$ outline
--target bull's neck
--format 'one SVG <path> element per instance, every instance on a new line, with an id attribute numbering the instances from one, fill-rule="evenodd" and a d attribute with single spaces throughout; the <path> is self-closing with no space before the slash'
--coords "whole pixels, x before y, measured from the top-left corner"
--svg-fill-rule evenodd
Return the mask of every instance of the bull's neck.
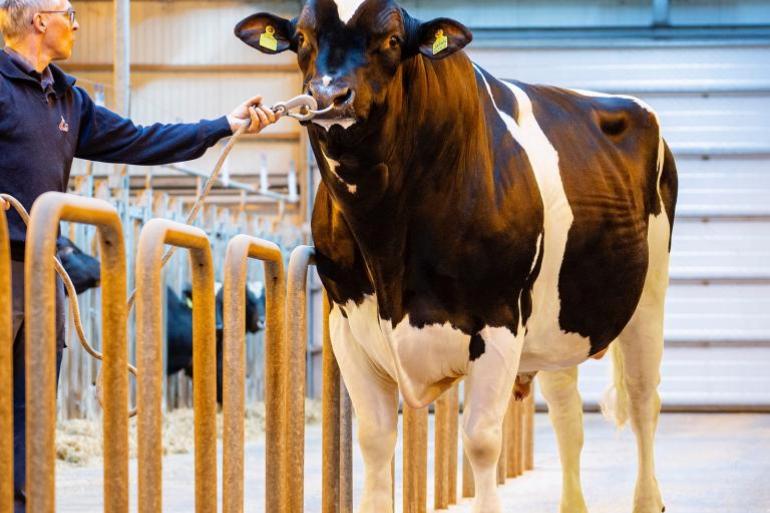
<path id="1" fill-rule="evenodd" d="M 463 52 L 443 60 L 435 61 L 419 56 L 403 64 L 396 79 L 400 87 L 391 87 L 387 101 L 378 113 L 378 124 L 365 130 L 359 128 L 354 140 L 323 138 L 311 132 L 311 142 L 321 169 L 321 174 L 334 203 L 342 213 L 373 274 L 391 276 L 400 269 L 376 269 L 381 266 L 398 266 L 403 259 L 408 227 L 419 221 L 415 206 L 420 204 L 426 191 L 445 190 L 449 193 L 468 188 L 468 181 L 477 178 L 480 151 L 486 140 L 474 71 L 471 62 Z"/>
<path id="2" fill-rule="evenodd" d="M 334 136 L 319 129 L 311 130 L 311 142 L 321 169 L 322 177 L 331 191 L 334 200 L 349 218 L 358 215 L 368 216 L 371 209 L 396 208 L 406 195 L 419 194 L 422 189 L 443 181 L 449 181 L 458 188 L 479 175 L 476 168 L 483 146 L 488 144 L 472 62 L 461 52 L 438 62 L 418 55 L 402 64 L 384 103 L 374 110 L 364 126 L 357 127 L 344 137 L 337 131 Z"/>

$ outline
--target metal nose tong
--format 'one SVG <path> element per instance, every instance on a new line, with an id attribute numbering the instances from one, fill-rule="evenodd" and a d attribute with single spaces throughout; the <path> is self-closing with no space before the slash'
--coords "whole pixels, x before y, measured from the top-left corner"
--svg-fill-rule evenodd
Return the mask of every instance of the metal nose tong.
<path id="1" fill-rule="evenodd" d="M 309 121 L 314 117 L 331 111 L 334 107 L 333 104 L 322 110 L 318 110 L 317 100 L 309 95 L 300 95 L 289 100 L 276 103 L 272 108 L 273 111 L 296 119 L 300 121 Z"/>

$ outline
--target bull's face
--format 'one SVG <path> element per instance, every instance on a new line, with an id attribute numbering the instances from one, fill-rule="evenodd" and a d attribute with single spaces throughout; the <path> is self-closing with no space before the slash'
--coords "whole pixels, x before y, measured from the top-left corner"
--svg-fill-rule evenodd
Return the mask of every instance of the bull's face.
<path id="1" fill-rule="evenodd" d="M 336 125 L 344 130 L 356 125 L 361 126 L 383 110 L 389 93 L 393 88 L 405 86 L 397 77 L 400 65 L 420 54 L 432 59 L 444 58 L 462 49 L 472 38 L 470 31 L 461 24 L 453 20 L 441 18 L 425 23 L 418 22 L 392 0 L 309 0 L 303 8 L 299 17 L 289 20 L 267 13 L 257 13 L 243 20 L 235 27 L 235 34 L 249 45 L 265 53 L 274 54 L 289 50 L 296 52 L 304 78 L 304 89 L 316 99 L 321 109 L 333 105 L 329 113 L 315 118 L 313 122 L 329 130 Z"/>

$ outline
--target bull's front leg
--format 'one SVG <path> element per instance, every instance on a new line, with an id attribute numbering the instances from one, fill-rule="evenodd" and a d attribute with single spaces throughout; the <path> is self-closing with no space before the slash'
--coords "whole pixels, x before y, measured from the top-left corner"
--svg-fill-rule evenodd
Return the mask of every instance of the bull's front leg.
<path id="1" fill-rule="evenodd" d="M 475 487 L 475 500 L 472 513 L 501 513 L 502 509 L 496 488 L 496 469 L 501 450 L 503 422 L 517 373 L 522 346 L 523 330 L 519 330 L 519 336 L 515 336 L 505 328 L 486 328 L 479 333 L 484 343 L 484 352 L 469 364 L 468 373 L 465 383 L 466 391 L 463 418 L 463 439 L 464 449 L 473 470 Z"/>
<path id="2" fill-rule="evenodd" d="M 393 509 L 391 463 L 395 449 L 397 435 L 398 403 L 399 397 L 397 383 L 376 368 L 358 342 L 354 339 L 347 320 L 341 314 L 339 308 L 335 306 L 330 315 L 329 321 L 332 344 L 342 377 L 348 390 L 357 419 L 358 439 L 364 462 L 364 488 L 358 513 L 391 513 Z"/>

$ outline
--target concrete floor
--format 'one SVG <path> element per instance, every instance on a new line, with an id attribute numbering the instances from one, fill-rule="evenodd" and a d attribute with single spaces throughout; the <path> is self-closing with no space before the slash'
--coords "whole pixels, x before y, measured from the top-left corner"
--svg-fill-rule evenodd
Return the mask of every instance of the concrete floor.
<path id="1" fill-rule="evenodd" d="M 752 414 L 666 414 L 661 417 L 656 446 L 658 477 L 668 513 L 770 513 L 770 415 Z M 586 433 L 582 467 L 584 491 L 591 513 L 630 513 L 635 473 L 635 444 L 630 428 L 619 432 L 597 414 L 586 414 Z M 561 476 L 554 436 L 546 415 L 538 414 L 536 418 L 536 469 L 500 488 L 505 512 L 558 513 Z M 85 513 L 102 511 L 102 471 L 99 465 L 85 468 L 61 467 L 57 470 L 57 512 Z M 193 455 L 179 455 L 164 458 L 164 512 L 194 512 Z M 256 442 L 246 446 L 246 512 L 264 512 L 264 442 Z M 307 431 L 305 500 L 307 512 L 319 512 L 321 492 L 320 477 L 320 426 L 310 426 Z M 131 509 L 136 512 L 136 461 L 131 461 Z M 361 472 L 355 471 L 354 497 L 357 501 L 361 491 Z M 470 503 L 466 501 L 450 509 L 452 513 L 470 512 Z M 397 488 L 397 512 L 401 511 L 399 500 L 401 468 L 396 468 Z M 432 475 L 429 471 L 428 504 L 432 508 Z M 362 468 L 361 456 L 356 450 L 354 469 Z"/>

